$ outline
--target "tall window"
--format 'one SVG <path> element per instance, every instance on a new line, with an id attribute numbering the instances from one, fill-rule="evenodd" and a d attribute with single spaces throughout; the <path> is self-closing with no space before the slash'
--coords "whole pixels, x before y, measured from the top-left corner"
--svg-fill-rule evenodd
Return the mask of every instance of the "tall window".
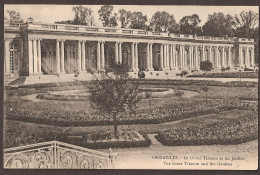
<path id="1" fill-rule="evenodd" d="M 10 49 L 10 73 L 14 73 L 14 59 L 15 55 L 14 57 L 16 50 L 14 45 L 12 45 Z"/>

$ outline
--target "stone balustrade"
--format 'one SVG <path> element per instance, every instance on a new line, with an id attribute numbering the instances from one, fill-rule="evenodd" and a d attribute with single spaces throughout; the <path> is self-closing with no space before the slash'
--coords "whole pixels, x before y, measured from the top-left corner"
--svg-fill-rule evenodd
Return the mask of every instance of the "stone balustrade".
<path id="1" fill-rule="evenodd" d="M 31 23 L 28 23 L 24 24 L 5 24 L 5 29 L 11 28 L 15 28 L 19 29 L 20 27 L 25 29 L 32 30 L 43 30 L 62 31 L 75 32 L 92 33 L 111 34 L 122 35 L 145 36 L 160 37 L 164 37 L 178 39 L 190 39 L 194 40 L 211 41 L 217 41 L 236 42 L 234 41 L 243 42 L 254 42 L 254 39 L 243 38 L 229 37 L 221 37 L 201 36 L 197 36 L 186 34 L 177 34 L 165 32 L 155 32 L 136 29 L 111 28 L 105 27 L 84 26 L 80 25 L 76 25 L 56 24 L 51 24 Z"/>

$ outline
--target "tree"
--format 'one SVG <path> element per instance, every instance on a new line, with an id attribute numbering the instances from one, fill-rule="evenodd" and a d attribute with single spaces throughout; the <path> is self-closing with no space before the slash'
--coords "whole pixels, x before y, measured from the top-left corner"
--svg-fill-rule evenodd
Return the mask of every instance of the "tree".
<path id="1" fill-rule="evenodd" d="M 147 16 L 142 14 L 142 12 L 136 12 L 136 11 L 132 13 L 130 20 L 130 28 L 133 29 L 140 29 L 145 30 L 147 27 L 146 23 L 147 21 Z"/>
<path id="2" fill-rule="evenodd" d="M 117 15 L 115 12 L 112 16 L 112 14 L 114 7 L 111 5 L 105 5 L 101 7 L 102 8 L 98 10 L 99 15 L 99 19 L 101 20 L 104 27 L 116 27 L 118 25 L 117 22 Z"/>
<path id="3" fill-rule="evenodd" d="M 154 30 L 160 32 L 164 31 L 164 32 L 168 31 L 173 32 L 177 31 L 178 25 L 177 27 L 176 21 L 173 15 L 171 15 L 167 12 L 164 11 L 162 12 L 157 11 L 152 17 L 152 18 L 150 22 L 150 26 L 154 28 Z"/>
<path id="4" fill-rule="evenodd" d="M 8 15 L 9 15 L 9 22 L 10 24 L 19 23 L 23 23 L 24 22 L 22 18 L 21 20 L 20 13 L 13 10 L 9 10 L 11 11 L 7 11 Z M 7 19 L 8 19 L 8 18 L 4 18 Z"/>
<path id="5" fill-rule="evenodd" d="M 137 103 L 140 101 L 140 97 L 138 95 L 138 84 L 131 83 L 130 79 L 128 75 L 128 68 L 123 64 L 114 64 L 112 70 L 113 68 L 113 74 L 104 73 L 101 79 L 97 79 L 93 80 L 93 86 L 89 88 L 91 94 L 89 99 L 90 99 L 92 106 L 104 112 L 113 116 L 114 126 L 114 136 L 118 139 L 118 131 L 117 120 L 121 113 L 126 111 L 130 111 L 131 113 L 135 111 L 137 107 Z"/>
<path id="6" fill-rule="evenodd" d="M 209 13 L 207 22 L 203 25 L 202 30 L 203 28 L 203 35 L 209 36 L 213 36 L 217 37 L 226 36 L 226 35 L 230 36 L 230 37 L 234 35 L 234 30 L 235 24 L 232 16 L 230 15 L 224 15 L 224 14 L 220 12 L 218 13 L 210 14 Z"/>
<path id="7" fill-rule="evenodd" d="M 123 10 L 125 9 L 120 9 L 119 12 L 120 17 L 119 15 L 119 20 L 121 23 L 121 28 L 128 28 L 130 25 L 132 13 L 129 11 Z"/>
<path id="8" fill-rule="evenodd" d="M 236 29 L 236 33 L 234 34 L 238 37 L 249 38 L 253 38 L 255 33 L 254 29 L 258 27 L 256 25 L 258 24 L 259 16 L 258 14 L 253 12 L 254 11 L 250 11 L 246 12 L 244 11 L 239 14 L 240 15 L 235 15 L 234 19 L 235 21 Z"/>
<path id="9" fill-rule="evenodd" d="M 91 8 L 85 7 L 84 8 L 81 4 L 80 6 L 73 7 L 72 10 L 74 13 L 74 18 L 73 20 L 61 21 L 57 21 L 54 23 L 61 24 L 65 24 L 82 25 L 93 26 L 95 25 L 95 21 L 93 16 L 93 12 Z"/>
<path id="10" fill-rule="evenodd" d="M 196 14 L 191 15 L 193 16 L 186 16 L 181 19 L 179 23 L 180 27 L 180 32 L 184 33 L 185 34 L 197 34 L 201 35 L 202 33 L 202 29 L 198 25 L 201 21 L 198 15 Z"/>
<path id="11" fill-rule="evenodd" d="M 213 68 L 212 62 L 211 62 L 207 60 L 208 61 L 204 61 L 200 62 L 200 70 L 204 71 L 205 72 L 211 71 Z"/>
<path id="12" fill-rule="evenodd" d="M 74 20 L 73 23 L 78 25 L 82 25 L 93 26 L 94 24 L 94 19 L 92 13 L 93 13 L 92 9 L 87 7 L 83 7 L 82 5 L 74 7 L 73 6 L 73 11 L 75 14 Z"/>

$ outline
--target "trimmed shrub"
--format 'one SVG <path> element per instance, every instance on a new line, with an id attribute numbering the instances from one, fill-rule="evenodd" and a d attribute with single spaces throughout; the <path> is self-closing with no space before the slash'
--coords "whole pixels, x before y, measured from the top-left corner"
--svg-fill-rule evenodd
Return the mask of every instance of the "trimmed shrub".
<path id="1" fill-rule="evenodd" d="M 64 138 L 64 142 L 80 146 L 85 147 L 92 149 L 100 149 L 117 148 L 126 148 L 143 147 L 148 147 L 151 145 L 151 141 L 147 135 L 148 134 L 142 133 L 144 132 L 139 132 L 144 138 L 144 140 L 140 141 L 122 141 L 104 142 L 91 142 L 93 143 L 87 142 L 86 133 L 83 134 L 86 135 L 81 138 L 67 138 L 69 137 Z"/>

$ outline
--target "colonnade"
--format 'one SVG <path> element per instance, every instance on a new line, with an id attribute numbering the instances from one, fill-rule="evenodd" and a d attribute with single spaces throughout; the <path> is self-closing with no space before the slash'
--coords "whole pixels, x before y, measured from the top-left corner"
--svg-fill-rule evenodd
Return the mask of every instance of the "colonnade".
<path id="1" fill-rule="evenodd" d="M 148 71 L 154 71 L 154 66 L 153 59 L 154 61 L 153 51 L 154 45 L 159 45 L 160 55 L 159 66 L 161 70 L 176 70 L 199 69 L 200 62 L 208 60 L 208 61 L 212 62 L 214 68 L 219 68 L 228 66 L 233 67 L 238 65 L 234 62 L 236 58 L 234 45 L 195 43 L 179 43 L 175 42 L 171 44 L 167 43 L 161 43 L 141 42 L 146 45 L 145 69 Z M 42 74 L 41 65 L 41 45 L 42 39 L 38 38 L 30 38 L 28 41 L 27 47 L 29 74 Z M 238 64 L 241 67 L 250 67 L 254 66 L 254 46 L 247 46 L 239 45 Z M 56 58 L 55 62 L 56 74 L 65 74 L 64 49 L 64 44 L 66 41 L 62 39 L 56 39 Z M 77 70 L 79 73 L 86 72 L 86 44 L 87 40 L 77 40 Z M 105 48 L 104 46 L 106 41 L 97 41 L 96 49 L 96 65 L 98 71 L 105 71 Z M 135 42 L 131 42 L 131 67 L 132 71 L 139 71 L 138 60 L 138 45 L 142 43 Z M 10 40 L 5 38 L 5 61 L 4 70 L 5 74 L 10 73 Z M 114 41 L 115 63 L 122 63 L 122 45 L 125 42 L 118 41 Z"/>
<path id="2" fill-rule="evenodd" d="M 29 69 L 29 74 L 40 74 L 42 73 L 41 66 L 41 39 L 39 38 L 30 38 L 32 39 L 28 39 L 28 53 Z"/>

